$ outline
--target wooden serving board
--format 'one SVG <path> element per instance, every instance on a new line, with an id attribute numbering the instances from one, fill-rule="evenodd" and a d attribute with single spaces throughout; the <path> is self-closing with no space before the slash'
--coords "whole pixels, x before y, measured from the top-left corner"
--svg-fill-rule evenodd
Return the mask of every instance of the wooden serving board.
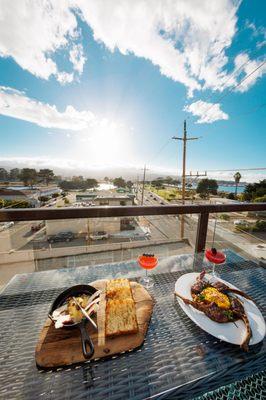
<path id="1" fill-rule="evenodd" d="M 94 354 L 90 360 L 107 357 L 137 348 L 141 346 L 144 340 L 152 313 L 153 307 L 153 299 L 144 287 L 136 282 L 130 282 L 133 296 L 135 302 L 137 319 L 139 329 L 139 333 L 118 336 L 113 338 L 105 338 L 104 332 L 105 326 L 105 289 L 107 280 L 102 280 L 89 283 L 97 289 L 103 290 L 100 309 L 97 314 L 97 319 L 98 331 L 93 328 L 88 322 L 87 326 L 88 332 L 93 341 L 95 349 Z M 82 351 L 80 332 L 78 328 L 68 329 L 55 329 L 53 322 L 48 318 L 41 332 L 35 351 L 35 355 L 36 363 L 39 368 L 46 369 L 69 365 L 85 361 Z"/>

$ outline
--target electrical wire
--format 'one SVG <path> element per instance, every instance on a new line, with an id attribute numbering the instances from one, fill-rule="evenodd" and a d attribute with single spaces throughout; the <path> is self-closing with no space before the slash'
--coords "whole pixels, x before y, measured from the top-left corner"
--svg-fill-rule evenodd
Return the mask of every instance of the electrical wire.
<path id="1" fill-rule="evenodd" d="M 232 87 L 228 89 L 228 92 L 218 98 L 219 99 L 215 100 L 219 102 L 231 93 L 232 91 L 233 90 L 240 86 L 242 83 L 252 75 L 266 63 L 266 60 L 265 60 L 257 67 L 242 79 L 237 84 Z M 217 104 L 215 103 L 214 103 L 206 110 L 205 111 L 205 115 Z"/>

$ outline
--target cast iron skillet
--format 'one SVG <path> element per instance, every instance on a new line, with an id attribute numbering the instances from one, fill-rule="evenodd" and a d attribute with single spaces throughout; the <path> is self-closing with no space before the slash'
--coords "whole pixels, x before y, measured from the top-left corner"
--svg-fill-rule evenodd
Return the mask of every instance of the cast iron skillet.
<path id="1" fill-rule="evenodd" d="M 62 292 L 54 301 L 50 309 L 48 316 L 53 321 L 52 315 L 53 311 L 64 304 L 69 297 L 77 296 L 79 295 L 86 294 L 90 296 L 96 292 L 97 290 L 93 287 L 89 285 L 76 285 Z M 77 328 L 80 330 L 83 354 L 85 358 L 90 358 L 94 353 L 94 346 L 92 341 L 86 329 L 86 325 L 88 320 L 84 318 L 78 323 L 66 324 L 62 329 L 70 329 Z M 89 351 L 87 351 L 87 344 L 89 348 Z"/>

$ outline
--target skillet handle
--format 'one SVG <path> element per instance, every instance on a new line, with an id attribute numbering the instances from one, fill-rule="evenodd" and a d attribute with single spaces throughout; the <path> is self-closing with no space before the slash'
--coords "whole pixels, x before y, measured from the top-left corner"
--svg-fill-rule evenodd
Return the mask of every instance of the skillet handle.
<path id="1" fill-rule="evenodd" d="M 94 353 L 94 346 L 92 341 L 86 329 L 86 325 L 87 321 L 86 320 L 82 320 L 82 321 L 78 326 L 80 330 L 81 336 L 82 348 L 83 354 L 85 358 L 91 358 Z M 89 351 L 87 351 L 87 344 L 89 348 Z"/>

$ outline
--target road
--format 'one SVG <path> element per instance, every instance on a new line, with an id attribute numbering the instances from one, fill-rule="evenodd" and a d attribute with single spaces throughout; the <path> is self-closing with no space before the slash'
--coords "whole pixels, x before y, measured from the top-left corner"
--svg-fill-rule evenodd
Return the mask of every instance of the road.
<path id="1" fill-rule="evenodd" d="M 151 232 L 151 236 L 154 240 L 159 239 L 174 239 L 179 240 L 181 239 L 180 230 L 180 221 L 179 216 L 173 215 L 164 215 L 160 216 L 155 216 L 143 217 L 147 222 L 150 228 Z M 194 245 L 196 237 L 197 220 L 192 219 L 188 216 L 185 215 L 184 218 L 185 222 L 184 227 L 184 236 L 190 240 Z M 144 196 L 144 205 L 157 205 L 169 204 L 164 200 L 158 196 L 153 193 L 152 194 L 148 191 L 145 191 Z"/>

